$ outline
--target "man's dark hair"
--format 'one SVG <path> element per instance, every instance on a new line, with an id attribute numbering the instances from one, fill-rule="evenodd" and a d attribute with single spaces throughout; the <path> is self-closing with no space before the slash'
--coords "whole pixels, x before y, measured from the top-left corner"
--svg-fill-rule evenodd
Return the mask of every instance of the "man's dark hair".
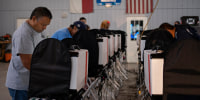
<path id="1" fill-rule="evenodd" d="M 86 18 L 84 17 L 82 17 L 78 20 L 86 20 Z"/>
<path id="2" fill-rule="evenodd" d="M 174 26 L 168 23 L 164 23 L 160 25 L 159 28 L 160 29 L 170 29 L 171 30 L 175 28 Z"/>
<path id="3" fill-rule="evenodd" d="M 35 17 L 37 18 L 45 16 L 49 18 L 50 19 L 52 19 L 52 15 L 50 11 L 50 10 L 45 7 L 38 7 L 34 9 L 31 14 L 30 18 L 31 20 L 33 16 L 37 16 Z"/>
<path id="4" fill-rule="evenodd" d="M 175 23 L 180 24 L 180 22 L 179 21 L 175 21 Z"/>
<path id="5" fill-rule="evenodd" d="M 72 23 L 70 26 L 73 30 L 74 26 Z"/>

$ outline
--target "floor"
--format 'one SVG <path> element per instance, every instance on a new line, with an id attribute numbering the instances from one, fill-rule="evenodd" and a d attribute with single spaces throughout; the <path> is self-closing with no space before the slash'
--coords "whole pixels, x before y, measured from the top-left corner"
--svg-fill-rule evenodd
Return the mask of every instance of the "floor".
<path id="1" fill-rule="evenodd" d="M 137 100 L 136 91 L 137 93 L 136 84 L 136 80 L 137 74 L 136 76 L 135 70 L 137 66 L 137 64 L 128 64 L 127 68 L 128 70 L 128 80 L 125 81 L 123 86 L 120 89 L 119 93 L 117 97 L 117 100 Z M 1 62 L 0 63 L 0 100 L 11 100 L 11 98 L 8 92 L 8 90 L 5 86 L 6 75 L 9 63 Z"/>
<path id="2" fill-rule="evenodd" d="M 128 80 L 125 81 L 123 86 L 124 87 L 120 88 L 119 95 L 117 96 L 117 100 L 137 100 L 136 92 L 137 92 L 136 84 L 136 80 L 137 76 L 135 72 L 137 65 L 138 64 L 128 64 L 127 68 L 128 70 Z"/>
<path id="3" fill-rule="evenodd" d="M 9 63 L 6 63 L 0 62 L 0 100 L 11 100 L 11 98 L 8 91 L 7 87 L 5 87 L 5 83 L 7 71 Z"/>

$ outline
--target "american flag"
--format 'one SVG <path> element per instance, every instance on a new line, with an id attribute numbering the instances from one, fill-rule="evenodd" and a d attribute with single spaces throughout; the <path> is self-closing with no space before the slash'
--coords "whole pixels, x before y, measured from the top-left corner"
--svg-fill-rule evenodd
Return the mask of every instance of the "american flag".
<path id="1" fill-rule="evenodd" d="M 126 0 L 126 13 L 131 14 L 142 14 L 149 13 L 153 12 L 153 0 Z"/>

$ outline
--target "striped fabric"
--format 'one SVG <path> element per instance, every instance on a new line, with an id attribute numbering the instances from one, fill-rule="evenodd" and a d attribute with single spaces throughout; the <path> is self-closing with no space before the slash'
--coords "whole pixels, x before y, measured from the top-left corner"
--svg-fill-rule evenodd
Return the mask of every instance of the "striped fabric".
<path id="1" fill-rule="evenodd" d="M 153 12 L 153 0 L 126 0 L 126 13 L 131 14 L 142 14 L 149 13 Z"/>
<path id="2" fill-rule="evenodd" d="M 93 11 L 93 0 L 70 0 L 70 12 L 73 13 L 92 13 Z"/>

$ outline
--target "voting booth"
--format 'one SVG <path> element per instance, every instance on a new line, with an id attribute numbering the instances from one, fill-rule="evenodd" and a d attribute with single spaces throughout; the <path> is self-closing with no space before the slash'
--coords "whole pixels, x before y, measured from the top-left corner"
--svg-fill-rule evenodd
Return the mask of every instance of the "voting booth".
<path id="1" fill-rule="evenodd" d="M 159 52 L 158 53 L 155 49 L 154 51 L 150 50 L 144 50 L 144 74 L 145 80 L 144 78 L 145 84 L 146 88 L 147 86 L 148 91 L 151 96 L 154 95 L 162 95 L 163 93 L 163 67 L 164 61 L 163 54 Z"/>
<path id="2" fill-rule="evenodd" d="M 108 59 L 109 56 L 108 53 L 109 53 L 108 49 L 109 50 L 108 46 L 109 48 L 108 43 L 108 37 L 100 37 L 98 38 L 97 38 L 99 49 L 99 57 L 98 64 L 101 65 L 105 66 L 108 62 L 109 57 Z"/>
<path id="3" fill-rule="evenodd" d="M 84 88 L 87 82 L 88 74 L 88 54 L 89 56 L 88 50 L 82 49 L 78 50 L 71 50 L 69 51 L 71 56 L 72 67 L 71 72 L 70 88 L 70 89 L 79 91 L 82 88 Z"/>

